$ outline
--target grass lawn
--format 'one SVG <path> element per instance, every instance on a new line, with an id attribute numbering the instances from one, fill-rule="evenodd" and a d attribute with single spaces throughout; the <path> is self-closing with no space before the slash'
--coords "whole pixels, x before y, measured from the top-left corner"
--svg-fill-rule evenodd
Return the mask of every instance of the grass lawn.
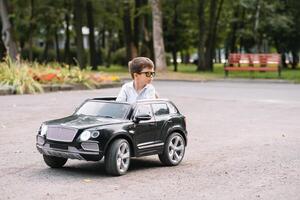
<path id="1" fill-rule="evenodd" d="M 178 64 L 178 72 L 173 72 L 173 66 L 168 66 L 168 72 L 164 73 L 157 73 L 156 79 L 168 79 L 173 80 L 177 79 L 186 80 L 198 80 L 200 81 L 222 79 L 225 78 L 224 70 L 223 68 L 223 64 L 214 64 L 214 72 L 196 72 L 197 65 L 192 64 Z M 269 79 L 284 80 L 288 80 L 293 82 L 300 83 L 300 67 L 295 70 L 289 69 L 284 69 L 281 74 L 281 78 L 278 78 L 278 72 L 229 72 L 228 78 L 234 78 L 257 79 Z M 121 78 L 131 78 L 126 67 L 114 65 L 109 68 L 99 67 L 99 70 L 109 74 L 117 75 Z"/>

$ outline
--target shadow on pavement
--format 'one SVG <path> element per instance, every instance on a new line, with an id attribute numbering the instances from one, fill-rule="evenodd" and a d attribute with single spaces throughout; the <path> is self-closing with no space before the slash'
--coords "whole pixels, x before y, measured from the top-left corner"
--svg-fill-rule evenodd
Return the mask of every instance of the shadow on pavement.
<path id="1" fill-rule="evenodd" d="M 76 161 L 76 163 L 70 163 L 70 160 L 65 166 L 61 168 L 57 168 L 53 169 L 45 165 L 45 168 L 41 169 L 43 173 L 47 173 L 52 176 L 70 176 L 80 178 L 85 177 L 83 178 L 102 177 L 112 177 L 106 173 L 105 168 L 104 161 L 102 160 L 99 162 L 84 162 Z M 164 167 L 159 160 L 155 158 L 151 159 L 139 158 L 132 158 L 128 172 L 129 173 L 133 173 L 137 171 L 148 170 L 155 168 L 162 167 Z"/>

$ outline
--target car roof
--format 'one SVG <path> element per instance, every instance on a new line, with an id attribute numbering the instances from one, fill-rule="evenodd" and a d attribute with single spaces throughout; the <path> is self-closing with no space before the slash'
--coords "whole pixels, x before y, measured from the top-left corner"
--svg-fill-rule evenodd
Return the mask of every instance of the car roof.
<path id="1" fill-rule="evenodd" d="M 116 97 L 98 97 L 96 98 L 88 99 L 84 102 L 89 101 L 97 101 L 101 102 L 114 103 L 128 105 L 133 109 L 139 104 L 150 103 L 152 104 L 157 103 L 167 103 L 171 104 L 176 108 L 177 112 L 179 112 L 176 106 L 173 102 L 168 99 L 162 99 L 164 98 L 158 99 L 147 99 L 139 100 L 132 104 L 131 104 L 127 102 L 118 102 L 116 101 Z"/>

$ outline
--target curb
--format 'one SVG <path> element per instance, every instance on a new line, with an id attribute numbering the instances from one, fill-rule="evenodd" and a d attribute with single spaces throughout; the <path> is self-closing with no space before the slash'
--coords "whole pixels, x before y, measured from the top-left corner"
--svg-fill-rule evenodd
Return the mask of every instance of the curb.
<path id="1" fill-rule="evenodd" d="M 122 80 L 121 82 L 111 83 L 101 84 L 96 86 L 96 89 L 100 89 L 109 88 L 121 87 L 123 83 Z"/>
<path id="2" fill-rule="evenodd" d="M 11 86 L 6 85 L 2 85 L 1 87 L 0 85 L 0 95 L 10 95 L 15 94 L 15 88 Z"/>
<path id="3" fill-rule="evenodd" d="M 294 81 L 283 80 L 269 79 L 216 79 L 214 80 L 209 80 L 207 81 L 217 82 L 221 82 L 238 83 L 263 83 L 280 84 L 296 84 L 296 82 Z"/>

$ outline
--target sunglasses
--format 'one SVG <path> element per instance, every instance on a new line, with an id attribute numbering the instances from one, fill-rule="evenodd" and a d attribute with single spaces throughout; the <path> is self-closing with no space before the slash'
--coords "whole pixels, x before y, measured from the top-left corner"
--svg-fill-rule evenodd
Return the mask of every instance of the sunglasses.
<path id="1" fill-rule="evenodd" d="M 155 77 L 155 72 L 141 72 L 137 74 L 145 74 L 147 78 L 148 77 Z"/>

